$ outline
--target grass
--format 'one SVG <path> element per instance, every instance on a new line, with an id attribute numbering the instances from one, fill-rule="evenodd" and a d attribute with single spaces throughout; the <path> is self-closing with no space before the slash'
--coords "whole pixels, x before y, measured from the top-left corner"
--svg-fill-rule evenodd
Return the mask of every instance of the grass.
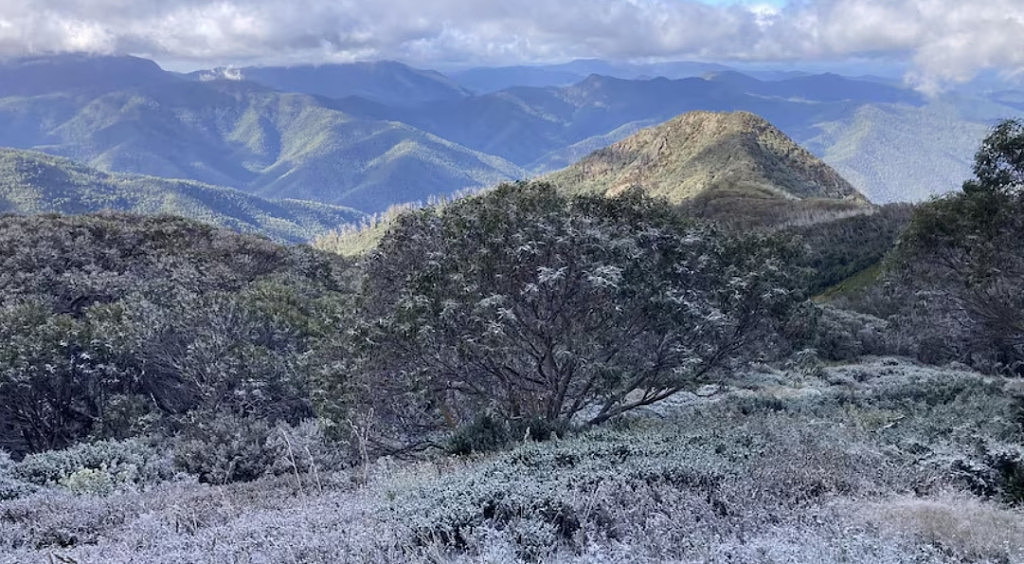
<path id="1" fill-rule="evenodd" d="M 1010 422 L 1013 406 L 1006 381 L 951 369 L 926 368 L 898 359 L 884 358 L 826 368 L 819 375 L 765 367 L 737 377 L 717 393 L 687 394 L 603 428 L 547 442 L 525 444 L 503 452 L 465 457 L 437 457 L 415 461 L 379 460 L 367 468 L 322 474 L 319 488 L 301 488 L 296 476 L 267 477 L 252 483 L 216 487 L 175 480 L 144 491 L 123 491 L 106 496 L 82 496 L 57 488 L 0 504 L 0 562 L 46 561 L 51 555 L 77 562 L 663 562 L 1024 562 L 1023 513 L 994 499 L 969 494 L 953 462 L 974 460 L 977 441 L 1019 441 Z"/>
<path id="2" fill-rule="evenodd" d="M 816 303 L 827 303 L 839 297 L 852 295 L 870 287 L 873 283 L 877 281 L 882 272 L 882 260 L 864 269 L 844 280 L 828 288 L 818 295 L 811 299 Z"/>

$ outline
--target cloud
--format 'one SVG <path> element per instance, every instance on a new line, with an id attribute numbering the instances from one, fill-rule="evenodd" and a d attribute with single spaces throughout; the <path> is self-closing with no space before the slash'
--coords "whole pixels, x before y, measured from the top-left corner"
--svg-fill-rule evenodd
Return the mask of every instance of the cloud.
<path id="1" fill-rule="evenodd" d="M 196 65 L 341 61 L 391 57 L 421 64 L 499 64 L 563 60 L 577 57 L 797 61 L 832 60 L 848 57 L 897 57 L 914 63 L 909 78 L 923 88 L 937 88 L 946 82 L 967 80 L 981 69 L 996 68 L 1012 72 L 1024 69 L 1024 54 L 1019 38 L 1024 37 L 1024 3 L 1019 0 L 990 0 L 980 3 L 957 0 L 793 0 L 782 6 L 779 2 L 707 3 L 690 0 L 563 0 L 559 2 L 456 0 L 100 0 L 5 0 L 0 15 L 0 54 L 72 51 L 137 54 L 163 60 L 193 61 Z"/>

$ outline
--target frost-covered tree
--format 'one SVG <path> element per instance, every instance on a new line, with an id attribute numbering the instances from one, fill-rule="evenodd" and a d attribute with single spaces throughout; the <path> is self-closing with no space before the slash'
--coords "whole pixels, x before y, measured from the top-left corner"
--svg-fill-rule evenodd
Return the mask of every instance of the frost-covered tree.
<path id="1" fill-rule="evenodd" d="M 403 216 L 365 263 L 364 303 L 351 335 L 356 355 L 352 392 L 365 401 L 384 422 L 394 424 L 416 437 L 426 430 L 457 426 L 485 413 L 509 421 L 539 421 L 556 426 L 578 421 L 594 425 L 627 411 L 663 400 L 686 388 L 718 378 L 723 371 L 766 348 L 765 330 L 799 298 L 797 275 L 787 266 L 793 249 L 781 239 L 765 236 L 729 236 L 708 225 L 681 219 L 668 205 L 634 191 L 615 198 L 587 197 L 565 198 L 548 184 L 513 184 L 436 209 L 426 209 Z"/>

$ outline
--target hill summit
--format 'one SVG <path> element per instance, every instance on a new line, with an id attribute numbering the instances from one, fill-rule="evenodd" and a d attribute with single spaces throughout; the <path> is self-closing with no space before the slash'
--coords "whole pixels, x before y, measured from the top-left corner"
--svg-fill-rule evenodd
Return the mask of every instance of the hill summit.
<path id="1" fill-rule="evenodd" d="M 674 204 L 701 197 L 716 197 L 796 200 L 815 199 L 839 200 L 854 204 L 867 204 L 868 200 L 829 166 L 799 145 L 763 118 L 747 112 L 722 113 L 696 111 L 684 114 L 658 126 L 643 130 L 606 148 L 596 151 L 570 167 L 549 175 L 548 179 L 571 192 L 613 195 L 633 186 L 641 186 L 651 195 L 664 197 Z"/>

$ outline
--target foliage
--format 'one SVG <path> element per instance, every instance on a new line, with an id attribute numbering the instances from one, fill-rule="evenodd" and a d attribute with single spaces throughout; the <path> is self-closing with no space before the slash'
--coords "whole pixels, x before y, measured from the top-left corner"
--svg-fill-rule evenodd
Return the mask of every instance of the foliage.
<path id="1" fill-rule="evenodd" d="M 919 354 L 931 360 L 959 360 L 984 369 L 1024 373 L 1024 292 L 1020 283 L 1024 278 L 1024 183 L 1024 154 L 1019 150 L 1024 138 L 1024 129 L 1019 122 L 1008 120 L 997 126 L 983 143 L 975 158 L 975 178 L 965 183 L 963 192 L 938 199 L 919 207 L 899 247 L 892 279 L 897 291 L 902 292 L 910 306 L 902 311 L 902 323 L 920 331 Z"/>
<path id="2" fill-rule="evenodd" d="M 708 225 L 684 220 L 663 203 L 633 191 L 615 198 L 562 196 L 548 184 L 511 185 L 437 209 L 427 209 L 403 216 L 364 263 L 366 278 L 358 326 L 350 333 L 354 357 L 346 373 L 353 376 L 346 389 L 404 441 L 422 440 L 431 431 L 468 422 L 487 411 L 508 422 L 537 418 L 562 427 L 578 418 L 593 425 L 635 408 L 655 403 L 699 383 L 709 381 L 747 357 L 764 353 L 774 320 L 782 317 L 799 297 L 799 279 L 789 267 L 795 249 L 777 237 L 727 235 Z"/>
<path id="3" fill-rule="evenodd" d="M 881 263 L 884 258 L 894 247 L 898 239 L 909 223 L 914 206 L 906 204 L 889 204 L 872 212 L 835 220 L 815 223 L 811 225 L 791 228 L 787 230 L 801 237 L 808 248 L 807 265 L 814 272 L 809 291 L 813 294 L 818 294 L 868 268 Z"/>
<path id="4" fill-rule="evenodd" d="M 280 419 L 293 423 L 312 415 L 312 389 L 309 381 L 321 342 L 330 338 L 344 300 L 344 262 L 304 247 L 282 247 L 259 237 L 242 236 L 182 219 L 108 215 L 71 218 L 52 216 L 0 218 L 0 422 L 0 445 L 17 455 L 63 448 L 85 439 L 122 438 L 153 433 L 174 433 L 191 410 L 263 418 L 270 426 Z"/>
<path id="5" fill-rule="evenodd" d="M 822 379 L 782 371 L 752 372 L 713 398 L 677 397 L 598 428 L 554 441 L 526 443 L 492 455 L 410 462 L 382 460 L 371 466 L 366 487 L 352 487 L 351 472 L 323 472 L 321 488 L 298 489 L 294 474 L 216 487 L 192 482 L 172 482 L 140 490 L 118 490 L 107 496 L 79 496 L 60 488 L 0 503 L 0 563 L 45 560 L 50 553 L 83 562 L 168 560 L 204 563 L 228 560 L 393 563 L 402 562 L 554 562 L 558 563 L 699 561 L 708 562 L 1016 562 L 1024 558 L 1024 523 L 1019 509 L 1000 504 L 1001 494 L 974 496 L 957 463 L 979 460 L 979 440 L 1000 452 L 1008 449 L 997 445 L 1018 430 L 1010 418 L 1013 406 L 1005 390 L 1013 382 L 959 370 L 924 367 L 901 359 L 883 358 L 857 364 L 826 367 Z"/>
<path id="6" fill-rule="evenodd" d="M 14 467 L 14 475 L 24 482 L 38 486 L 53 486 L 60 485 L 74 489 L 89 489 L 89 482 L 96 484 L 106 483 L 108 491 L 118 486 L 151 486 L 170 479 L 175 473 L 168 456 L 157 447 L 143 439 L 131 439 L 124 441 L 102 441 L 77 445 L 68 449 L 43 452 L 27 456 Z"/>
<path id="7" fill-rule="evenodd" d="M 270 434 L 270 428 L 266 420 L 235 415 L 230 413 L 212 414 L 192 412 L 183 426 L 182 433 L 175 439 L 174 456 L 176 466 L 208 483 L 221 484 L 237 481 L 250 481 L 263 475 L 272 465 L 273 461 L 264 446 Z"/>
<path id="8" fill-rule="evenodd" d="M 16 463 L 11 459 L 9 454 L 0 450 L 0 501 L 18 498 L 34 492 L 38 489 L 35 485 L 29 483 L 20 478 L 16 473 Z"/>

